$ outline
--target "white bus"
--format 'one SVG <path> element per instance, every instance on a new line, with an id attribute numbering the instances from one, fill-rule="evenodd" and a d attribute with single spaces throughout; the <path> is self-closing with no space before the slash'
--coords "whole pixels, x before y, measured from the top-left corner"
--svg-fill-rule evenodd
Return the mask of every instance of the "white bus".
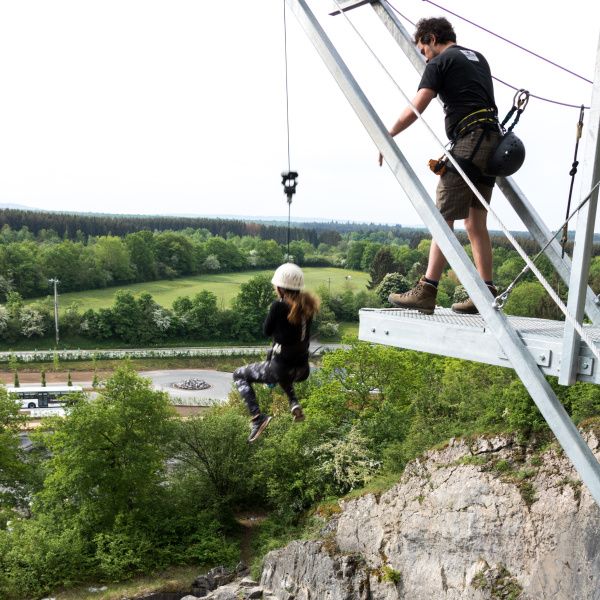
<path id="1" fill-rule="evenodd" d="M 70 394 L 79 393 L 83 393 L 83 387 L 74 385 L 72 386 L 37 386 L 7 387 L 7 391 L 11 396 L 21 403 L 21 407 L 26 409 L 60 407 L 65 399 L 64 397 Z"/>

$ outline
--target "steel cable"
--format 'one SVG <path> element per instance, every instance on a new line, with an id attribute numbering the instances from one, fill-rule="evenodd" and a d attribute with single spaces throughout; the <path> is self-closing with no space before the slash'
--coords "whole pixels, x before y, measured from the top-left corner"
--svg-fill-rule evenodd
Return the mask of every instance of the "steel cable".
<path id="1" fill-rule="evenodd" d="M 530 93 L 530 96 L 544 102 L 566 107 L 571 108 L 579 108 L 582 106 L 556 100 Z M 386 3 L 400 16 L 414 27 L 416 24 L 402 13 L 393 5 L 389 2 Z M 539 56 L 537 54 L 522 47 L 499 35 L 489 32 L 499 38 L 535 56 Z M 496 76 L 492 76 L 493 79 L 505 86 L 516 91 L 520 89 Z M 488 32 L 488 30 L 464 18 L 464 20 Z M 548 62 L 570 73 L 570 71 L 548 60 Z M 573 73 L 571 73 L 587 82 L 592 83 L 590 80 Z M 589 106 L 584 106 L 585 109 L 589 109 Z M 455 14 L 448 10 L 449 14 Z M 538 57 L 543 60 L 547 60 L 542 57 Z M 461 18 L 459 15 L 455 15 Z"/>

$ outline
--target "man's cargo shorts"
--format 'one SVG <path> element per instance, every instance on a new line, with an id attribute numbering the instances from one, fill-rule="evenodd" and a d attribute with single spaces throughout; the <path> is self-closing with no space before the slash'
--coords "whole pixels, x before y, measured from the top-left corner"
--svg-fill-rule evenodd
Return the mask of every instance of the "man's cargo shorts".
<path id="1" fill-rule="evenodd" d="M 450 221 L 459 220 L 467 218 L 471 207 L 478 209 L 485 210 L 482 204 L 460 175 L 456 172 L 446 171 L 441 177 L 436 190 L 436 204 L 445 220 Z M 472 160 L 472 161 L 483 173 L 489 158 L 497 146 L 501 133 L 494 131 L 482 131 L 482 129 L 475 129 L 459 139 L 454 146 L 452 152 L 454 156 L 469 158 L 483 132 L 483 138 L 478 150 Z M 477 190 L 489 204 L 492 194 L 493 186 L 474 182 Z"/>

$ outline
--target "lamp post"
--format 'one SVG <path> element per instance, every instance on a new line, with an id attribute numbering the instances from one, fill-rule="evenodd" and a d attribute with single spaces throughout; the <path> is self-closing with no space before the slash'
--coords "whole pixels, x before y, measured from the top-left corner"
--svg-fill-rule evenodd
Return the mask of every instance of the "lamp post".
<path id="1" fill-rule="evenodd" d="M 54 306 L 55 328 L 55 334 L 56 346 L 58 346 L 59 340 L 59 332 L 58 309 L 58 300 L 57 285 L 61 282 L 56 278 L 48 279 L 49 283 L 53 284 L 54 294 Z"/>

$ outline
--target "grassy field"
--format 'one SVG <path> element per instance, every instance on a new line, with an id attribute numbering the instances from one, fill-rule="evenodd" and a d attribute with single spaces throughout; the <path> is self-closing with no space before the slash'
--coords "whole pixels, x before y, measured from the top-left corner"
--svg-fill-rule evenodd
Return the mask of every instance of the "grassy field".
<path id="1" fill-rule="evenodd" d="M 229 306 L 233 298 L 238 294 L 240 285 L 258 274 L 272 275 L 273 269 L 247 271 L 234 273 L 210 274 L 172 280 L 164 280 L 79 292 L 59 294 L 59 306 L 61 311 L 73 302 L 79 302 L 81 310 L 107 308 L 113 304 L 116 291 L 127 290 L 135 294 L 148 293 L 162 306 L 170 308 L 174 300 L 180 296 L 192 296 L 203 290 L 209 290 L 217 296 L 220 308 L 225 308 Z M 333 292 L 343 290 L 347 285 L 354 293 L 364 289 L 370 277 L 367 273 L 337 268 L 304 268 L 307 289 L 315 291 L 321 284 Z"/>

